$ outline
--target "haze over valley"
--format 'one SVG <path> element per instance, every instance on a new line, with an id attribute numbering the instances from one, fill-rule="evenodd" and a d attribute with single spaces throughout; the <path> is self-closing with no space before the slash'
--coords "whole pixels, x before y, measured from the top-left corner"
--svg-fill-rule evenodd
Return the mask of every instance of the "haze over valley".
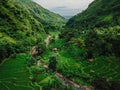
<path id="1" fill-rule="evenodd" d="M 87 8 L 88 6 L 93 0 L 63 0 L 65 1 L 57 0 L 32 0 L 46 8 L 47 9 L 58 14 L 59 14 L 64 17 L 68 19 L 77 14 L 81 12 Z"/>

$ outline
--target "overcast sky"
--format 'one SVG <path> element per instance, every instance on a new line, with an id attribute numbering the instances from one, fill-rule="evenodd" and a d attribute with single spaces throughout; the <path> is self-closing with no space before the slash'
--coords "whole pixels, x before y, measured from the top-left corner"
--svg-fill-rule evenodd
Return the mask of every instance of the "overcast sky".
<path id="1" fill-rule="evenodd" d="M 45 8 L 59 14 L 63 16 L 72 16 L 86 9 L 91 2 L 95 0 L 32 0 L 36 2 Z"/>

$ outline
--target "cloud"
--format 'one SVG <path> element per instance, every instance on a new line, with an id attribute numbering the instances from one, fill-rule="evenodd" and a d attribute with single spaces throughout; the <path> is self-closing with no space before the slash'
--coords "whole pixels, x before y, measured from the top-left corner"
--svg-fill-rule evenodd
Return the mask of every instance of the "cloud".
<path id="1" fill-rule="evenodd" d="M 68 7 L 65 6 L 62 6 L 58 7 L 55 8 L 59 9 L 64 9 Z"/>
<path id="2" fill-rule="evenodd" d="M 63 8 L 56 8 L 58 7 L 54 8 L 50 9 L 50 10 L 63 16 L 72 16 L 82 11 L 81 9 L 75 9 Z"/>
<path id="3" fill-rule="evenodd" d="M 58 13 L 62 15 L 73 15 L 77 14 L 77 13 L 82 11 L 83 10 L 87 8 L 87 6 L 94 0 L 32 0 L 36 2 L 45 8 L 46 8 L 54 12 Z"/>

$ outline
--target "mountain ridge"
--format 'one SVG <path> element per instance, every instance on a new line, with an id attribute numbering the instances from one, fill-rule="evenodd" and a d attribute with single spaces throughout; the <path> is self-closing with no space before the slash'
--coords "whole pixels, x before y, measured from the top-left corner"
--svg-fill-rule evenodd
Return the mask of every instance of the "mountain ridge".
<path id="1" fill-rule="evenodd" d="M 50 29 L 52 28 L 55 29 L 53 28 L 57 29 L 61 28 L 66 22 L 66 19 L 61 16 L 58 14 L 52 12 L 44 8 L 40 5 L 32 0 L 25 0 L 27 1 L 21 0 L 13 0 L 19 3 L 22 7 L 30 9 L 29 10 L 31 15 L 38 20 L 43 24 L 44 24 L 44 28 L 46 29 Z M 59 28 L 56 28 L 57 27 Z"/>
<path id="2" fill-rule="evenodd" d="M 120 6 L 120 1 L 118 0 L 113 0 L 115 1 L 109 0 L 94 0 L 88 7 L 86 10 L 81 13 L 78 14 L 73 17 L 67 22 L 66 27 L 79 28 L 89 28 L 100 27 L 104 27 L 111 26 L 120 25 L 120 12 L 119 14 Z"/>

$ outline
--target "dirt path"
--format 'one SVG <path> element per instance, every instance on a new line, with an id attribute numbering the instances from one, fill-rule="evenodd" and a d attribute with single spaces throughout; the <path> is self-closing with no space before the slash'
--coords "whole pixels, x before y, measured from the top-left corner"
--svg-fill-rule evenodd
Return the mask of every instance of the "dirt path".
<path id="1" fill-rule="evenodd" d="M 82 87 L 84 86 L 81 86 L 78 84 L 67 78 L 62 75 L 61 73 L 57 72 L 55 74 L 58 79 L 62 81 L 64 85 L 68 86 L 72 86 L 76 89 L 74 90 L 93 90 L 91 89 L 86 86 Z M 48 65 L 43 65 L 44 68 L 49 69 Z M 41 64 L 43 63 L 41 62 L 40 62 Z M 39 62 L 38 61 L 38 63 L 39 63 Z"/>
<path id="2" fill-rule="evenodd" d="M 48 44 L 49 46 L 51 36 L 49 34 L 48 36 L 45 40 L 46 47 L 48 47 Z"/>
<path id="3" fill-rule="evenodd" d="M 91 89 L 86 86 L 81 86 L 73 81 L 63 76 L 61 73 L 57 72 L 56 73 L 56 77 L 61 80 L 64 84 L 64 85 L 68 86 L 72 86 L 76 89 L 74 90 L 93 90 Z M 48 37 L 45 39 L 46 47 L 50 46 L 49 45 L 51 36 L 49 34 Z M 39 60 L 37 63 L 38 66 L 43 63 Z M 49 69 L 48 65 L 43 65 L 44 68 Z"/>
<path id="4" fill-rule="evenodd" d="M 87 89 L 83 88 L 79 85 L 65 77 L 61 74 L 57 72 L 56 75 L 66 86 L 74 86 L 75 90 L 85 90 Z"/>

